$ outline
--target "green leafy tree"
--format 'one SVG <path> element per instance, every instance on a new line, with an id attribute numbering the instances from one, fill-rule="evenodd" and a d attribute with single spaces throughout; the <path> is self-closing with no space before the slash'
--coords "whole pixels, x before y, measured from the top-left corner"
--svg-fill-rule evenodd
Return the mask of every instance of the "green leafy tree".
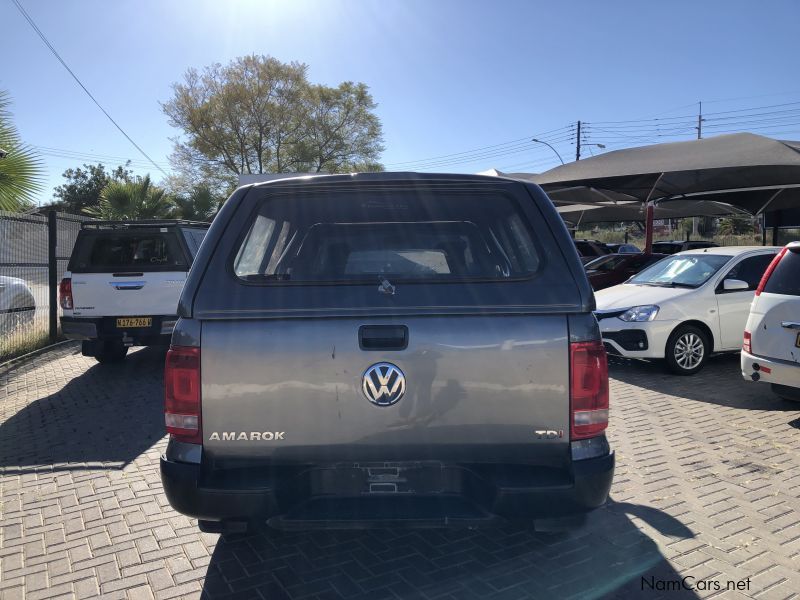
<path id="1" fill-rule="evenodd" d="M 101 193 L 99 206 L 89 211 L 92 216 L 108 220 L 126 220 L 168 218 L 172 217 L 174 213 L 174 205 L 173 200 L 165 190 L 153 184 L 149 175 L 142 177 L 137 177 L 131 181 L 113 180 L 107 184 Z"/>
<path id="2" fill-rule="evenodd" d="M 383 149 L 381 123 L 374 112 L 376 105 L 365 84 L 347 82 L 335 87 L 310 84 L 307 78 L 307 66 L 298 62 L 284 63 L 272 57 L 252 55 L 238 58 L 226 65 L 215 64 L 202 70 L 189 69 L 181 82 L 173 85 L 173 97 L 161 106 L 171 125 L 181 130 L 183 136 L 176 139 L 171 162 L 179 177 L 195 182 L 202 181 L 215 192 L 223 192 L 235 185 L 239 174 L 315 171 L 346 172 L 357 166 L 379 171 L 381 167 L 378 161 Z"/>
<path id="3" fill-rule="evenodd" d="M 344 172 L 358 170 L 382 170 L 380 163 L 373 162 L 384 148 L 380 145 L 381 123 L 373 111 L 377 107 L 364 83 L 344 82 L 336 88 L 319 85 L 310 86 L 306 94 L 303 124 L 297 137 L 296 147 L 300 158 L 299 166 L 301 170 L 312 172 Z"/>
<path id="4" fill-rule="evenodd" d="M 716 218 L 706 216 L 704 217 L 697 217 L 697 230 L 699 235 L 708 237 L 713 235 L 715 231 L 715 224 Z M 694 226 L 693 218 L 683 218 L 680 227 L 686 235 L 691 236 L 693 234 Z"/>
<path id="5" fill-rule="evenodd" d="M 83 168 L 67 169 L 63 174 L 66 182 L 54 190 L 55 201 L 49 206 L 60 211 L 76 214 L 87 214 L 99 206 L 102 191 L 111 181 L 129 182 L 133 180 L 133 173 L 127 168 L 129 163 L 124 166 L 119 166 L 109 173 L 101 162 L 95 165 L 84 164 Z"/>
<path id="6" fill-rule="evenodd" d="M 20 211 L 30 207 L 35 203 L 36 195 L 42 189 L 43 167 L 41 160 L 36 153 L 30 146 L 23 143 L 15 126 L 12 121 L 12 115 L 9 109 L 11 101 L 7 92 L 0 90 L 0 210 L 15 211 Z"/>
<path id="7" fill-rule="evenodd" d="M 719 235 L 727 236 L 732 235 L 738 235 L 748 233 L 753 233 L 754 229 L 751 217 L 730 217 L 720 219 L 718 230 Z"/>
<path id="8" fill-rule="evenodd" d="M 211 221 L 223 202 L 225 198 L 215 195 L 208 186 L 201 184 L 193 188 L 188 195 L 175 197 L 175 216 L 179 218 L 197 221 Z"/>

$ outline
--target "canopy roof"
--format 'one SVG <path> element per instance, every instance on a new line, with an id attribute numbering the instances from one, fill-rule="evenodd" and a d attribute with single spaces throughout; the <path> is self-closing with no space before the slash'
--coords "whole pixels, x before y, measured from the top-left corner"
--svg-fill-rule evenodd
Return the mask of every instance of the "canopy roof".
<path id="1" fill-rule="evenodd" d="M 777 140 L 749 133 L 737 133 L 699 140 L 658 144 L 614 151 L 557 167 L 541 174 L 525 177 L 544 187 L 549 193 L 562 188 L 583 186 L 625 194 L 640 200 L 665 198 L 680 195 L 770 187 L 775 189 L 788 185 L 800 185 L 800 142 Z"/>
<path id="2" fill-rule="evenodd" d="M 624 221 L 640 221 L 645 220 L 645 206 L 640 202 L 577 204 L 563 204 L 555 201 L 556 209 L 564 220 L 573 223 L 590 223 Z M 695 202 L 686 200 L 678 200 L 656 206 L 654 212 L 654 219 L 680 218 L 692 216 L 715 216 L 736 215 L 749 216 L 749 213 L 726 204 L 712 201 Z"/>

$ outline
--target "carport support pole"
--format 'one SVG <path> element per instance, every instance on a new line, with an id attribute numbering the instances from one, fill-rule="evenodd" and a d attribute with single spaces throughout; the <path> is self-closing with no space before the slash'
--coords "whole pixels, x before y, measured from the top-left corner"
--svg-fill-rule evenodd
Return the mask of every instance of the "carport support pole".
<path id="1" fill-rule="evenodd" d="M 653 233 L 654 207 L 651 198 L 658 184 L 663 176 L 663 171 L 654 183 L 647 197 L 646 202 L 645 238 L 645 248 L 644 252 L 648 254 L 652 252 Z"/>
<path id="2" fill-rule="evenodd" d="M 772 230 L 772 245 L 775 246 L 780 245 L 778 244 L 779 238 L 779 230 L 781 223 L 781 211 L 775 211 Z"/>
<path id="3" fill-rule="evenodd" d="M 58 286 L 57 253 L 57 216 L 55 210 L 49 210 L 48 213 L 48 301 L 49 323 L 49 339 L 52 344 L 57 340 L 58 293 L 57 295 Z"/>

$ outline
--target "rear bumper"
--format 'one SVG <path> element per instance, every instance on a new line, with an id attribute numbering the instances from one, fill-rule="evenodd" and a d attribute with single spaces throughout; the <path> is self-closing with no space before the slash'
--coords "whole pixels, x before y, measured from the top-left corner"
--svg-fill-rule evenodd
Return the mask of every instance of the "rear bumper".
<path id="1" fill-rule="evenodd" d="M 203 520 L 249 519 L 261 515 L 265 517 L 278 513 L 274 487 L 268 486 L 257 488 L 209 487 L 201 485 L 201 465 L 167 460 L 163 455 L 160 462 L 161 478 L 165 493 L 172 507 L 180 513 Z"/>
<path id="2" fill-rule="evenodd" d="M 757 381 L 798 388 L 800 388 L 800 363 L 795 363 L 756 356 L 742 350 L 740 360 L 742 376 L 747 380 Z"/>
<path id="3" fill-rule="evenodd" d="M 75 317 L 61 317 L 62 334 L 68 339 L 87 341 L 123 341 L 128 345 L 149 345 L 168 344 L 178 316 L 168 315 L 158 315 L 152 317 L 153 321 L 151 326 L 146 328 L 132 328 L 124 330 L 116 327 L 116 317 L 79 318 Z"/>
<path id="4" fill-rule="evenodd" d="M 426 490 L 423 478 L 411 493 L 383 493 L 378 491 L 388 484 L 378 484 L 375 492 L 359 493 L 358 469 L 335 467 L 314 467 L 286 477 L 262 478 L 256 481 L 246 473 L 216 474 L 212 479 L 204 475 L 202 465 L 161 458 L 161 477 L 166 496 L 174 510 L 201 520 L 262 520 L 278 527 L 303 529 L 323 524 L 327 527 L 348 526 L 358 523 L 362 526 L 445 526 L 462 522 L 471 524 L 518 519 L 544 519 L 582 514 L 605 504 L 612 483 L 615 459 L 612 451 L 602 456 L 572 461 L 569 472 L 531 468 L 520 465 L 438 465 L 433 469 L 436 483 Z"/>

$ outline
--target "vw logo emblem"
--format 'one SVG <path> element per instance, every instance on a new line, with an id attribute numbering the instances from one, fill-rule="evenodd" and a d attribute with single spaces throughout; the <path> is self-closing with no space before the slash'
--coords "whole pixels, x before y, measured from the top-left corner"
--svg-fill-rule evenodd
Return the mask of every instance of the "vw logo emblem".
<path id="1" fill-rule="evenodd" d="M 389 406 L 399 401 L 405 392 L 405 377 L 402 371 L 396 366 L 390 363 L 381 362 L 370 366 L 363 375 L 362 390 L 367 399 L 374 404 L 380 406 Z"/>

